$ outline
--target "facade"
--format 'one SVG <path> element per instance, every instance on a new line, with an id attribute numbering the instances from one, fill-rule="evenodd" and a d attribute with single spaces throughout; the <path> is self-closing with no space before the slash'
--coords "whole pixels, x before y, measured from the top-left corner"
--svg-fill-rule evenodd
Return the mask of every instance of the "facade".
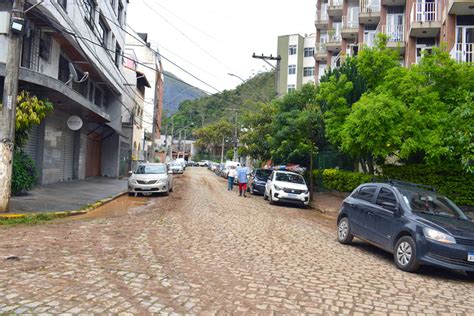
<path id="1" fill-rule="evenodd" d="M 327 67 L 337 67 L 343 57 L 354 55 L 365 46 L 372 46 L 378 33 L 385 33 L 388 37 L 388 47 L 399 50 L 401 63 L 406 66 L 417 63 L 421 57 L 424 50 L 428 51 L 436 46 L 445 45 L 452 57 L 458 61 L 474 62 L 474 0 L 317 0 L 315 24 L 316 28 L 315 77 L 318 82 Z"/>
<path id="2" fill-rule="evenodd" d="M 133 54 L 139 62 L 135 68 L 148 79 L 149 87 L 145 87 L 144 96 L 143 127 L 143 134 L 150 134 L 142 147 L 145 154 L 144 160 L 154 161 L 157 156 L 156 147 L 160 137 L 161 122 L 163 107 L 163 98 L 164 88 L 163 69 L 160 57 L 157 50 L 152 49 L 148 39 L 148 34 L 144 33 L 136 33 L 128 27 L 125 48 L 127 54 Z"/>
<path id="3" fill-rule="evenodd" d="M 124 27 L 128 0 L 101 1 L 46 0 L 26 13 L 21 56 L 21 65 L 19 81 L 19 91 L 25 90 L 41 99 L 48 98 L 54 105 L 54 111 L 47 116 L 43 122 L 32 130 L 25 150 L 35 161 L 40 174 L 39 183 L 44 184 L 98 176 L 115 177 L 119 175 L 120 144 L 124 137 L 121 132 L 122 124 L 121 116 L 125 98 L 122 58 L 125 41 Z M 0 87 L 4 83 L 8 27 L 0 29 Z M 5 1 L 0 4 L 0 21 L 5 22 L 10 20 L 11 1 Z M 66 121 L 72 116 L 78 116 L 83 125 L 77 130 L 70 129 Z"/>
<path id="4" fill-rule="evenodd" d="M 314 72 L 315 66 L 314 53 L 315 33 L 308 36 L 302 36 L 298 34 L 294 34 L 292 35 L 278 36 L 278 54 L 281 58 L 279 65 L 277 88 L 278 95 L 282 95 L 299 88 L 303 85 L 309 82 L 314 82 Z"/>

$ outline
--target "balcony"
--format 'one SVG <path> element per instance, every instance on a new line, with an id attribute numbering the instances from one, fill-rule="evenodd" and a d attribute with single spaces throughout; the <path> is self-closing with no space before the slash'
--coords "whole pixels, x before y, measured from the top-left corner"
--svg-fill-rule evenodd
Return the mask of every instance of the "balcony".
<path id="1" fill-rule="evenodd" d="M 359 23 L 362 24 L 378 24 L 380 20 L 380 4 L 379 0 L 360 0 L 360 4 Z"/>
<path id="2" fill-rule="evenodd" d="M 327 29 L 328 23 L 328 15 L 326 10 L 320 10 L 316 12 L 315 27 L 319 29 Z"/>
<path id="3" fill-rule="evenodd" d="M 328 30 L 328 41 L 326 44 L 327 50 L 331 52 L 336 52 L 341 50 L 341 41 L 342 39 L 340 29 L 330 29 L 332 30 Z"/>
<path id="4" fill-rule="evenodd" d="M 359 22 L 357 18 L 351 20 L 348 16 L 343 16 L 342 19 L 342 25 L 341 36 L 342 38 L 351 40 L 352 39 L 357 39 L 358 37 L 359 26 Z"/>
<path id="5" fill-rule="evenodd" d="M 406 0 L 381 0 L 381 4 L 385 6 L 404 6 L 406 4 Z"/>
<path id="6" fill-rule="evenodd" d="M 439 7 L 437 2 L 417 2 L 413 4 L 410 16 L 410 37 L 433 37 L 437 36 L 440 32 L 441 26 L 441 21 L 439 11 Z"/>
<path id="7" fill-rule="evenodd" d="M 449 14 L 460 15 L 474 15 L 474 0 L 450 0 L 448 6 L 448 12 Z"/>
<path id="8" fill-rule="evenodd" d="M 327 59 L 327 51 L 326 44 L 324 43 L 316 43 L 315 52 L 315 60 L 318 61 L 326 61 Z"/>
<path id="9" fill-rule="evenodd" d="M 404 29 L 404 25 L 380 25 L 381 32 L 386 35 L 387 35 L 388 38 L 387 45 L 388 48 L 399 49 L 401 54 L 403 54 L 405 50 L 405 42 Z"/>
<path id="10" fill-rule="evenodd" d="M 343 8 L 343 1 L 341 0 L 329 0 L 329 5 L 327 11 L 329 16 L 333 17 L 338 16 L 342 16 Z"/>
<path id="11" fill-rule="evenodd" d="M 465 62 L 474 63 L 474 43 L 466 43 L 462 44 L 460 43 L 456 43 L 453 48 L 452 55 L 452 56 L 456 61 L 461 62 Z"/>

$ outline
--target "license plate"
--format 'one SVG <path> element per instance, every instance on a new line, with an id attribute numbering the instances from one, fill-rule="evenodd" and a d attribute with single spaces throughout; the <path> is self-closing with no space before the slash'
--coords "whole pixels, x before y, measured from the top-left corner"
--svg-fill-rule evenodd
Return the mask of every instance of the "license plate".
<path id="1" fill-rule="evenodd" d="M 474 253 L 470 253 L 472 252 L 468 253 L 467 261 L 472 262 L 474 262 Z"/>
<path id="2" fill-rule="evenodd" d="M 293 198 L 294 199 L 298 198 L 298 195 L 289 193 L 288 196 L 288 198 Z"/>

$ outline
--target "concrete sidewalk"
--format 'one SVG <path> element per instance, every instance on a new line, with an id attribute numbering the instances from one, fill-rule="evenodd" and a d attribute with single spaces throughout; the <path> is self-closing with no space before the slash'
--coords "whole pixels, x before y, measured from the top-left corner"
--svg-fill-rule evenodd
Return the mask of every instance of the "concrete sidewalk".
<path id="1" fill-rule="evenodd" d="M 121 180 L 99 177 L 82 180 L 78 180 L 53 184 L 37 186 L 25 195 L 12 197 L 10 205 L 10 213 L 27 213 L 40 212 L 69 211 L 78 210 L 83 208 L 98 201 L 125 193 L 127 190 L 127 180 Z"/>
<path id="2" fill-rule="evenodd" d="M 317 210 L 330 216 L 337 216 L 337 214 L 344 198 L 344 195 L 340 193 L 338 194 L 327 192 L 315 192 L 313 197 L 313 201 L 311 202 L 311 206 Z"/>

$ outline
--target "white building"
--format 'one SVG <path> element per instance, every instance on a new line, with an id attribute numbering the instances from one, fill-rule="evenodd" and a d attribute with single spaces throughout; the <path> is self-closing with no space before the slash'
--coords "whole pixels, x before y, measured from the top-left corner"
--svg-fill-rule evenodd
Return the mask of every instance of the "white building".
<path id="1" fill-rule="evenodd" d="M 314 83 L 314 73 L 315 61 L 314 56 L 315 46 L 315 34 L 302 36 L 298 34 L 278 36 L 278 54 L 281 58 L 279 65 L 278 87 L 277 90 L 279 96 L 300 88 L 305 84 L 309 82 Z"/>
<path id="2" fill-rule="evenodd" d="M 128 0 L 99 1 L 89 0 L 46 0 L 28 12 L 25 17 L 25 31 L 23 35 L 23 48 L 21 52 L 21 65 L 19 81 L 19 91 L 25 90 L 41 98 L 48 98 L 54 105 L 54 112 L 48 115 L 42 123 L 31 131 L 30 138 L 25 150 L 35 161 L 40 173 L 40 183 L 51 183 L 96 176 L 118 177 L 119 173 L 122 110 L 125 93 L 122 60 L 125 37 L 124 30 Z M 0 30 L 0 85 L 3 87 L 7 49 L 8 23 L 0 23 L 7 26 Z M 0 5 L 0 22 L 9 21 L 12 5 L 11 1 L 3 1 Z M 68 118 L 74 115 L 80 117 L 83 123 L 79 130 L 71 130 L 66 123 Z M 26 4 L 26 9 L 32 4 Z M 75 79 L 74 72 L 78 73 Z"/>

